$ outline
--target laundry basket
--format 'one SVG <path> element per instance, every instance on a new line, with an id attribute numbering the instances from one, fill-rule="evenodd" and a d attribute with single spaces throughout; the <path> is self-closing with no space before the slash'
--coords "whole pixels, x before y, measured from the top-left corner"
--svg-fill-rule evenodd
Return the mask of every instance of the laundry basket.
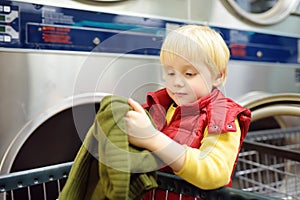
<path id="1" fill-rule="evenodd" d="M 261 131 L 249 132 L 244 142 L 243 147 L 240 153 L 235 174 L 236 181 L 239 189 L 246 191 L 258 193 L 263 195 L 288 200 L 286 199 L 300 200 L 300 127 L 292 127 L 294 128 L 276 129 L 265 130 Z"/>
<path id="2" fill-rule="evenodd" d="M 72 165 L 72 162 L 55 165 L 40 168 L 22 171 L 0 176 L 0 200 L 32 200 L 55 200 L 58 196 L 62 188 L 65 183 Z M 167 195 L 169 191 L 197 198 L 213 200 L 228 200 L 232 199 L 239 200 L 255 199 L 260 200 L 268 200 L 275 199 L 251 192 L 247 192 L 237 189 L 224 187 L 214 190 L 202 190 L 192 185 L 175 175 L 165 173 L 161 172 L 157 172 L 157 181 L 159 188 L 165 190 Z"/>

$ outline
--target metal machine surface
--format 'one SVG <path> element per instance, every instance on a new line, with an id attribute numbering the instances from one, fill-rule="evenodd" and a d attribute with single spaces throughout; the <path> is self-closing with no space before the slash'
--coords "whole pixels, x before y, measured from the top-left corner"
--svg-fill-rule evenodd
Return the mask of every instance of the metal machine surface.
<path id="1" fill-rule="evenodd" d="M 229 1 L 221 0 L 203 1 L 195 0 L 146 0 L 105 2 L 88 0 L 47 0 L 42 3 L 38 0 L 19 0 L 0 2 L 0 90 L 1 94 L 0 107 L 0 174 L 30 168 L 68 161 L 73 159 L 83 136 L 92 122 L 99 102 L 103 96 L 111 93 L 134 98 L 143 103 L 146 91 L 155 90 L 162 86 L 163 80 L 158 58 L 160 45 L 168 29 L 174 28 L 186 23 L 207 24 L 220 31 L 231 50 L 232 58 L 229 64 L 227 85 L 222 89 L 228 97 L 238 100 L 246 93 L 257 90 L 269 93 L 298 93 L 300 89 L 300 50 L 300 27 L 292 24 L 300 24 L 300 14 L 299 1 L 293 1 L 294 9 L 283 18 L 270 24 L 258 24 L 239 16 Z"/>

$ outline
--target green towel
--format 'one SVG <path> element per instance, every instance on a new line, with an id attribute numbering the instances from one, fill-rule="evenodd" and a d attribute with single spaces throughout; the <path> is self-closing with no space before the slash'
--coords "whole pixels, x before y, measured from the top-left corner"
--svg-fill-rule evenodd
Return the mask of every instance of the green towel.
<path id="1" fill-rule="evenodd" d="M 124 116 L 131 107 L 127 104 L 127 99 L 119 96 L 108 96 L 103 98 L 100 104 L 100 108 L 96 116 L 93 124 L 90 128 L 87 134 L 83 144 L 78 152 L 66 183 L 59 197 L 59 200 L 89 200 L 114 199 L 123 200 L 139 199 L 148 191 L 157 187 L 155 172 L 163 163 L 149 151 L 132 146 L 128 142 L 127 134 L 125 132 L 125 127 Z"/>

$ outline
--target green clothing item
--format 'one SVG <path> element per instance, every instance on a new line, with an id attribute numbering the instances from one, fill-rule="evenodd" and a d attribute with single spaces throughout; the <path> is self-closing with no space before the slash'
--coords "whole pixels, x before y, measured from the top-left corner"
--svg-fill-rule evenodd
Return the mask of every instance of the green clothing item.
<path id="1" fill-rule="evenodd" d="M 93 124 L 90 128 L 80 149 L 75 159 L 65 186 L 59 196 L 59 200 L 100 200 L 104 199 L 119 200 L 128 200 L 139 199 L 148 191 L 157 187 L 155 174 L 155 170 L 162 166 L 162 162 L 149 151 L 132 146 L 128 142 L 128 138 L 125 129 L 124 115 L 132 108 L 128 105 L 126 98 L 115 96 L 108 96 L 103 98 L 100 104 L 100 108 L 96 116 Z"/>

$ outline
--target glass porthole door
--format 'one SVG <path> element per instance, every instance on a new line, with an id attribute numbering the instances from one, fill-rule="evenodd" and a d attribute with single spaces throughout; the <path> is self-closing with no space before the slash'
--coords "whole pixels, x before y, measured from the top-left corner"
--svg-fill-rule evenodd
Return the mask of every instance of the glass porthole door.
<path id="1" fill-rule="evenodd" d="M 227 0 L 227 1 L 232 8 L 242 17 L 254 23 L 260 24 L 263 25 L 269 25 L 277 23 L 284 19 L 288 16 L 296 9 L 299 4 L 299 0 Z"/>

